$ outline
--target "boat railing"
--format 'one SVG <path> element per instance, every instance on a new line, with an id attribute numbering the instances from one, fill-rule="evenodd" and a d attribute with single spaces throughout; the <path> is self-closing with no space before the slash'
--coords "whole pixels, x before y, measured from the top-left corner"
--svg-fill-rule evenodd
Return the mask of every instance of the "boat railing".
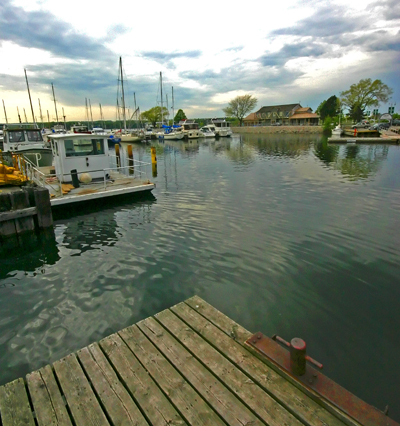
<path id="1" fill-rule="evenodd" d="M 56 195 L 62 195 L 62 189 L 59 180 L 55 174 L 47 174 L 38 169 L 30 160 L 25 157 L 25 161 L 26 171 L 27 176 L 30 181 L 35 183 L 40 186 L 47 187 L 50 191 L 50 193 L 54 193 Z"/>

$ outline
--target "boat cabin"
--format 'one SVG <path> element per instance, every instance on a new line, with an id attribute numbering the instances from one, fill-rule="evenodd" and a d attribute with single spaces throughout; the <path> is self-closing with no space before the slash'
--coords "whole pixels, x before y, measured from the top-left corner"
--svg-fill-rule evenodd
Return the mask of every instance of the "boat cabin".
<path id="1" fill-rule="evenodd" d="M 36 125 L 28 124 L 23 124 L 7 124 L 3 125 L 3 147 L 4 151 L 16 152 L 32 148 L 40 147 L 44 147 L 44 143 L 42 135 L 40 129 L 37 128 Z"/>
<path id="2" fill-rule="evenodd" d="M 60 182 L 72 182 L 72 173 L 88 173 L 92 179 L 104 179 L 106 171 L 104 170 L 110 168 L 110 158 L 107 141 L 107 136 L 76 133 L 59 135 L 49 135 L 49 140 L 54 158 L 54 163 L 55 173 Z"/>
<path id="3" fill-rule="evenodd" d="M 211 119 L 211 123 L 216 126 L 214 127 L 221 128 L 230 128 L 230 122 L 228 122 L 224 119 Z"/>
<path id="4" fill-rule="evenodd" d="M 89 131 L 88 126 L 79 124 L 71 126 L 71 131 L 74 133 L 78 133 L 91 134 L 91 131 Z"/>
<path id="5" fill-rule="evenodd" d="M 179 126 L 181 126 L 182 127 L 184 131 L 193 130 L 198 130 L 199 128 L 199 124 L 193 120 L 183 120 L 179 122 Z"/>

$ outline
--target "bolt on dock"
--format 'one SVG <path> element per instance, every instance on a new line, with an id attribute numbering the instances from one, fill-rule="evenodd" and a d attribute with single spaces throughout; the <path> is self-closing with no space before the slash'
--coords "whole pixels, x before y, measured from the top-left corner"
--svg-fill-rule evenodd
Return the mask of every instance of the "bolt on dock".
<path id="1" fill-rule="evenodd" d="M 276 426 L 377 425 L 394 426 L 398 424 L 378 410 L 336 385 L 346 401 L 350 397 L 351 403 L 342 407 L 297 379 L 295 374 L 286 371 L 276 360 L 257 351 L 258 342 L 276 346 L 274 352 L 286 351 L 276 340 L 262 337 L 260 333 L 252 334 L 200 298 L 195 296 L 183 302 L 107 337 L 36 371 L 0 387 L 0 422 L 1 426 L 20 425 L 75 425 L 79 426 L 96 425 L 271 425 Z M 323 382 L 321 373 L 313 374 L 314 380 Z"/>

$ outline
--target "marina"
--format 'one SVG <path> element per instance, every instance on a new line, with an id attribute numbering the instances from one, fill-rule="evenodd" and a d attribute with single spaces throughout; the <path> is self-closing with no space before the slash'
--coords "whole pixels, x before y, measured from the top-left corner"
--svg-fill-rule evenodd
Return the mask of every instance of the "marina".
<path id="1" fill-rule="evenodd" d="M 398 146 L 391 144 L 330 144 L 320 135 L 234 135 L 229 138 L 205 138 L 188 141 L 153 141 L 149 144 L 132 145 L 134 160 L 150 164 L 153 148 L 157 157 L 157 173 L 151 170 L 152 191 L 144 191 L 142 197 L 108 197 L 89 204 L 77 203 L 53 209 L 54 233 L 45 240 L 28 242 L 17 250 L 3 251 L 0 261 L 0 387 L 67 358 L 80 361 L 80 350 L 98 342 L 100 349 L 104 339 L 151 318 L 158 322 L 158 314 L 197 295 L 247 330 L 288 339 L 298 336 L 307 341 L 307 354 L 324 365 L 322 373 L 381 413 L 389 406 L 388 417 L 399 422 L 397 398 L 400 373 L 397 366 L 399 309 L 398 266 L 398 182 L 393 178 L 399 159 Z M 129 153 L 120 146 L 120 167 L 129 167 Z M 242 404 L 263 422 L 249 401 Z M 229 372 L 220 378 L 227 386 Z M 117 152 L 111 148 L 110 155 L 118 159 Z M 210 326 L 194 332 L 202 335 Z M 206 366 L 213 378 L 218 373 Z M 98 403 L 99 396 L 90 385 Z"/>
<path id="2" fill-rule="evenodd" d="M 267 356 L 256 356 L 252 349 L 260 338 L 259 334 L 254 335 L 195 295 L 189 299 L 107 337 L 36 371 L 0 387 L 0 415 L 3 426 L 19 424 L 34 425 L 36 419 L 38 426 L 56 424 L 84 426 L 89 424 L 160 425 L 178 424 L 197 425 L 305 425 L 394 426 L 399 425 L 381 412 L 337 386 L 336 397 L 349 398 L 352 403 L 330 399 L 299 381 L 296 373 L 288 374 Z M 322 373 L 314 373 L 310 370 L 316 382 L 326 380 Z M 273 352 L 279 351 L 280 346 L 272 340 Z M 287 350 L 285 356 L 290 358 Z"/>

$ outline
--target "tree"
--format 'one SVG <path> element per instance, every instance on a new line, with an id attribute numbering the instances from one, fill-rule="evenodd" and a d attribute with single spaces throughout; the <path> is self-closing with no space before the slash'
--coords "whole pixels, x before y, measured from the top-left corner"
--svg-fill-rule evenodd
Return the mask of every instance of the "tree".
<path id="1" fill-rule="evenodd" d="M 160 106 L 156 106 L 147 111 L 143 112 L 141 115 L 142 119 L 146 120 L 152 123 L 153 126 L 156 126 L 156 123 L 161 121 L 162 117 L 165 119 L 169 114 L 168 109 L 164 106 L 162 111 Z M 163 111 L 163 114 L 160 113 Z"/>
<path id="2" fill-rule="evenodd" d="M 244 117 L 253 110 L 257 103 L 258 99 L 251 95 L 247 94 L 242 96 L 238 96 L 230 101 L 227 107 L 223 109 L 227 117 L 235 117 L 239 120 L 239 124 L 241 127 Z"/>
<path id="3" fill-rule="evenodd" d="M 350 109 L 349 114 L 353 121 L 360 122 L 364 117 L 364 109 L 358 104 L 356 104 L 350 107 Z"/>
<path id="4" fill-rule="evenodd" d="M 351 85 L 349 90 L 344 91 L 340 93 L 342 104 L 348 107 L 348 109 L 354 108 L 358 105 L 363 112 L 366 107 L 378 106 L 380 102 L 387 103 L 394 91 L 381 81 L 377 79 L 373 81 L 370 78 L 359 80 L 359 83 Z"/>
<path id="5" fill-rule="evenodd" d="M 317 111 L 320 116 L 321 120 L 325 120 L 328 116 L 332 118 L 338 115 L 340 111 L 340 107 L 339 100 L 335 95 L 333 95 L 325 101 L 323 101 L 317 109 Z"/>
<path id="6" fill-rule="evenodd" d="M 188 118 L 186 116 L 182 109 L 179 109 L 176 114 L 174 118 L 174 122 L 176 123 L 180 123 L 178 122 L 186 119 Z"/>

